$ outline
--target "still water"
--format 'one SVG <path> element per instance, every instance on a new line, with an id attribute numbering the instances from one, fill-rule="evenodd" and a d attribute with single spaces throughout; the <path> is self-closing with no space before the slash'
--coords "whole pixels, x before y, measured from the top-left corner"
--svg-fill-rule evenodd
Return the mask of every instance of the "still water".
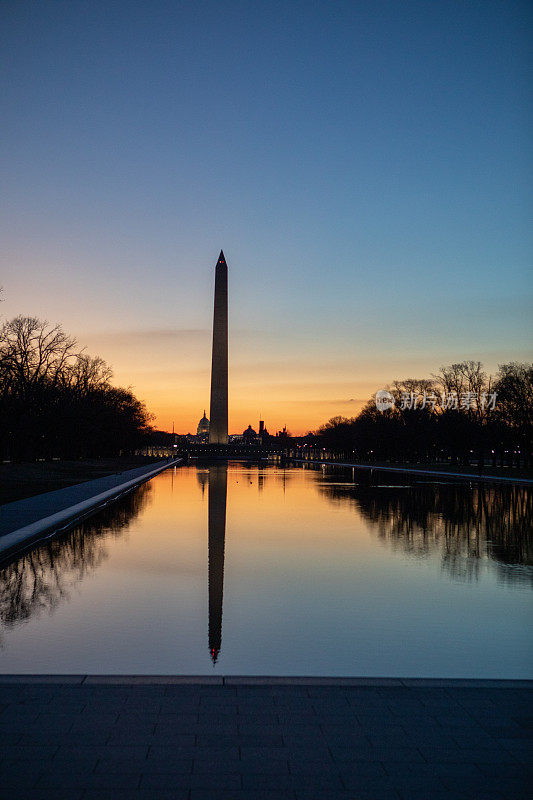
<path id="1" fill-rule="evenodd" d="M 0 571 L 0 673 L 66 673 L 490 677 L 533 678 L 531 624 L 533 576 L 532 491 L 517 487 L 482 487 L 419 481 L 403 485 L 372 484 L 345 470 L 248 466 L 236 463 L 225 466 L 171 468 L 62 537 L 32 550 Z"/>

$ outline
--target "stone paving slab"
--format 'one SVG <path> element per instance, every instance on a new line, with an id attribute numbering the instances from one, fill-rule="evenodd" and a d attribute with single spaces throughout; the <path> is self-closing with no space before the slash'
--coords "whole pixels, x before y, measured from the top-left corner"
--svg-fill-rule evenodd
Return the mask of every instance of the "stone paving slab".
<path id="1" fill-rule="evenodd" d="M 306 800 L 388 800 L 446 799 L 514 800 L 531 796 L 533 776 L 533 682 L 438 682 L 342 681 L 278 680 L 269 682 L 240 682 L 235 678 L 217 678 L 216 684 L 204 678 L 163 676 L 12 676 L 0 676 L 0 797 L 53 798 L 133 800 L 161 799 L 260 800 Z"/>

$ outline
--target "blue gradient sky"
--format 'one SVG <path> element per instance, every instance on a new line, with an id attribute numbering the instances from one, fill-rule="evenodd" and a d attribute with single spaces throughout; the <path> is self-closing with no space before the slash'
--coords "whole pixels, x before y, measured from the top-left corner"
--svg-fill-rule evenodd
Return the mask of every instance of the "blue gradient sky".
<path id="1" fill-rule="evenodd" d="M 118 383 L 131 384 L 158 416 L 159 425 L 191 431 L 208 402 L 213 269 L 221 246 L 230 268 L 230 429 L 238 431 L 262 414 L 271 430 L 286 424 L 299 433 L 337 413 L 353 414 L 370 393 L 396 378 L 428 375 L 443 363 L 475 357 L 493 371 L 499 362 L 531 358 L 531 70 L 532 6 L 525 2 L 369 2 L 3 2 L 0 7 L 0 43 L 2 70 L 2 253 L 3 315 L 30 314 L 58 322 L 113 365 Z"/>

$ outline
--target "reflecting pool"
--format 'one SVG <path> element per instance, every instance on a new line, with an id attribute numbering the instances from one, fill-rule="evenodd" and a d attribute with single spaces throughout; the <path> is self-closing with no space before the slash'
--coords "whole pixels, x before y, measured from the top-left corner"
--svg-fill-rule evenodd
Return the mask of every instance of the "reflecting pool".
<path id="1" fill-rule="evenodd" d="M 345 470 L 231 464 L 171 468 L 71 531 L 28 552 L 0 570 L 0 673 L 66 673 L 489 677 L 532 678 L 533 494 L 528 488 L 395 480 L 393 485 Z"/>

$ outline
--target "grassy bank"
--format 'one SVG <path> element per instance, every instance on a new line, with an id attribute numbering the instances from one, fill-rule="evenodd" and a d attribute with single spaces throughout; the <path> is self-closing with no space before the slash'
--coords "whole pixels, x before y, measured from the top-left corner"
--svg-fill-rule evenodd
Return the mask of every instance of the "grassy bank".
<path id="1" fill-rule="evenodd" d="M 128 470 L 155 461 L 154 457 L 145 457 L 139 456 L 116 458 L 70 461 L 35 462 L 0 464 L 0 505 L 69 486 L 75 484 Z"/>

